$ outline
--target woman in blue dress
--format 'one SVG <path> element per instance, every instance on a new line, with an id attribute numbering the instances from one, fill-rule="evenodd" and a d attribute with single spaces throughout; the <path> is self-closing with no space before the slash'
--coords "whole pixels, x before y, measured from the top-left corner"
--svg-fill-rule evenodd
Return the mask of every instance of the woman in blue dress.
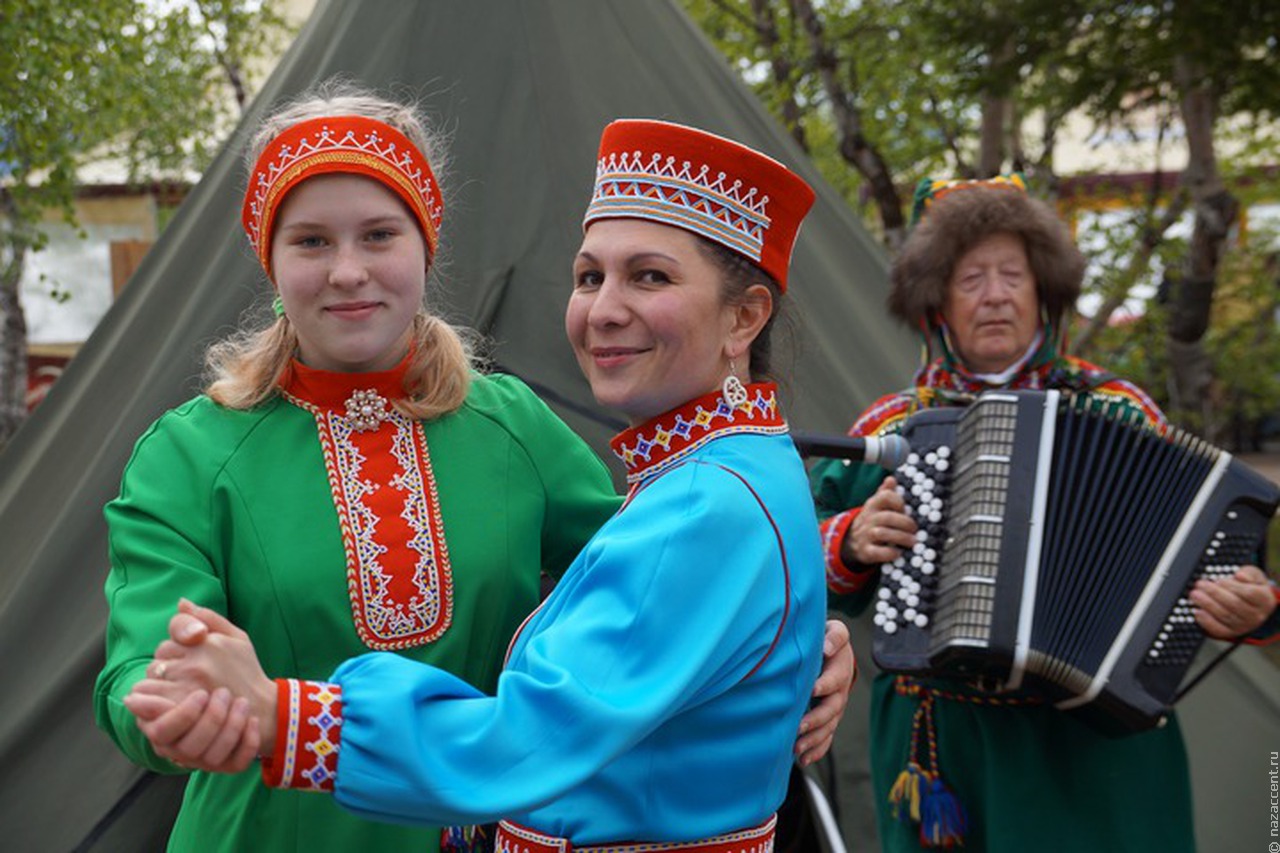
<path id="1" fill-rule="evenodd" d="M 170 631 L 178 641 L 200 621 L 209 634 L 201 644 L 168 641 L 157 650 L 158 676 L 140 683 L 130 701 L 144 731 L 161 742 L 198 724 L 199 704 L 174 699 L 184 690 L 224 688 L 247 699 L 258 726 L 265 781 L 270 785 L 332 792 L 343 807 L 375 819 L 414 823 L 478 823 L 500 818 L 498 849 L 562 850 L 664 843 L 664 849 L 771 850 L 775 813 L 786 791 L 795 731 L 821 665 L 825 603 L 821 550 L 805 471 L 789 437 L 769 370 L 770 331 L 786 289 L 791 246 L 814 197 L 810 188 L 781 164 L 751 149 L 706 132 L 663 122 L 624 119 L 605 128 L 565 323 L 570 342 L 599 402 L 624 414 L 632 425 L 611 443 L 627 469 L 630 488 L 622 509 L 592 538 L 550 596 L 514 637 L 495 695 L 487 696 L 449 673 L 383 652 L 343 663 L 325 682 L 267 678 L 244 634 L 218 614 L 184 604 Z"/>

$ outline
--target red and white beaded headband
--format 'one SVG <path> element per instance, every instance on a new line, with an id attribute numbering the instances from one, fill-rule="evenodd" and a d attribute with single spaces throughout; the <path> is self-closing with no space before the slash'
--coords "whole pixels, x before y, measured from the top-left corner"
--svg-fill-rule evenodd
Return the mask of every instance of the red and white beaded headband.
<path id="1" fill-rule="evenodd" d="M 400 131 L 380 121 L 360 116 L 332 116 L 302 121 L 284 130 L 265 147 L 252 170 L 242 210 L 242 224 L 268 277 L 273 277 L 270 260 L 271 241 L 276 213 L 289 191 L 301 182 L 318 174 L 343 173 L 362 175 L 379 181 L 403 200 L 419 224 L 431 256 L 435 254 L 444 205 L 428 161 L 414 143 Z"/>

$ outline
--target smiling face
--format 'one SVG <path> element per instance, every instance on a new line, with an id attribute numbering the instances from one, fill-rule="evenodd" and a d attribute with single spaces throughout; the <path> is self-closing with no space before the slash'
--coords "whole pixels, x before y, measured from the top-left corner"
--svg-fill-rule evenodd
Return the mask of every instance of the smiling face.
<path id="1" fill-rule="evenodd" d="M 1029 263 L 1023 241 L 1012 233 L 997 233 L 983 239 L 967 251 L 955 264 L 948 284 L 943 313 L 957 355 L 967 368 L 978 373 L 997 373 L 1013 365 L 1029 348 L 1039 328 L 1039 303 L 1036 280 Z"/>
<path id="2" fill-rule="evenodd" d="M 742 379 L 748 347 L 769 315 L 767 299 L 761 317 L 757 299 L 736 306 L 725 301 L 721 271 L 699 246 L 695 236 L 678 228 L 638 219 L 603 219 L 590 224 L 573 266 L 574 288 L 568 304 L 565 321 L 567 335 L 597 401 L 626 415 L 635 426 L 718 388 L 728 373 L 731 358 Z"/>
<path id="3" fill-rule="evenodd" d="M 343 372 L 363 372 L 390 369 L 406 355 L 410 344 L 413 320 L 423 301 L 428 257 L 425 241 L 413 217 L 394 193 L 373 179 L 347 174 L 325 174 L 308 179 L 292 190 L 280 206 L 271 243 L 272 270 L 287 315 L 298 335 L 300 361 L 313 368 Z"/>

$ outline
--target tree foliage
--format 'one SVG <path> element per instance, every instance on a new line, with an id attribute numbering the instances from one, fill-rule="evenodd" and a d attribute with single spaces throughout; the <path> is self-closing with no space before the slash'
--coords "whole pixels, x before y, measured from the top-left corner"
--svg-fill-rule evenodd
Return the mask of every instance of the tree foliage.
<path id="1" fill-rule="evenodd" d="M 216 151 L 246 97 L 244 62 L 279 44 L 286 31 L 282 18 L 263 0 L 58 0 L 0 0 L 0 133 L 0 448 L 25 416 L 26 364 L 26 328 L 19 299 L 19 285 L 26 256 L 46 243 L 40 224 L 45 210 L 55 208 L 72 224 L 79 169 L 88 161 L 120 162 L 131 180 L 180 178 L 199 173 Z"/>
<path id="2" fill-rule="evenodd" d="M 1122 360 L 1185 424 L 1221 440 L 1238 409 L 1232 346 L 1241 331 L 1227 326 L 1219 287 L 1229 273 L 1234 281 L 1265 267 L 1273 245 L 1257 236 L 1244 241 L 1239 219 L 1249 196 L 1280 202 L 1274 130 L 1280 109 L 1280 5 L 1268 0 L 1157 0 L 1153 3 L 1069 0 L 682 0 L 685 6 L 893 252 L 905 236 L 911 189 L 922 175 L 980 177 L 1014 169 L 1026 174 L 1034 192 L 1056 201 L 1080 176 L 1061 174 L 1054 157 L 1071 119 L 1087 118 L 1096 138 L 1123 141 L 1147 153 L 1146 167 L 1117 164 L 1115 171 L 1147 171 L 1146 189 L 1097 197 L 1072 189 L 1068 211 L 1123 203 L 1129 210 L 1088 284 L 1097 310 L 1077 335 L 1080 352 L 1099 361 Z M 1151 304 L 1143 326 L 1159 333 L 1162 347 L 1129 343 L 1107 328 L 1111 314 L 1154 278 L 1163 280 L 1161 301 Z M 1280 394 L 1259 378 L 1250 407 L 1280 409 Z M 1171 161 L 1179 164 L 1171 188 L 1160 175 Z M 1268 346 L 1277 335 L 1274 319 L 1257 341 Z M 1178 224 L 1190 216 L 1190 235 Z"/>

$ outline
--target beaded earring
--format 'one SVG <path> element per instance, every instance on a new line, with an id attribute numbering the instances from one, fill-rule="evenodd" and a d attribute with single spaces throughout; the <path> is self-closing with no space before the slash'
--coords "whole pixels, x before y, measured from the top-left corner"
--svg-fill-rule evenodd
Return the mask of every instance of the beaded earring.
<path id="1" fill-rule="evenodd" d="M 726 403 L 733 408 L 739 408 L 747 404 L 749 397 L 744 385 L 737 376 L 734 362 L 731 360 L 728 374 L 722 384 L 721 393 Z"/>

